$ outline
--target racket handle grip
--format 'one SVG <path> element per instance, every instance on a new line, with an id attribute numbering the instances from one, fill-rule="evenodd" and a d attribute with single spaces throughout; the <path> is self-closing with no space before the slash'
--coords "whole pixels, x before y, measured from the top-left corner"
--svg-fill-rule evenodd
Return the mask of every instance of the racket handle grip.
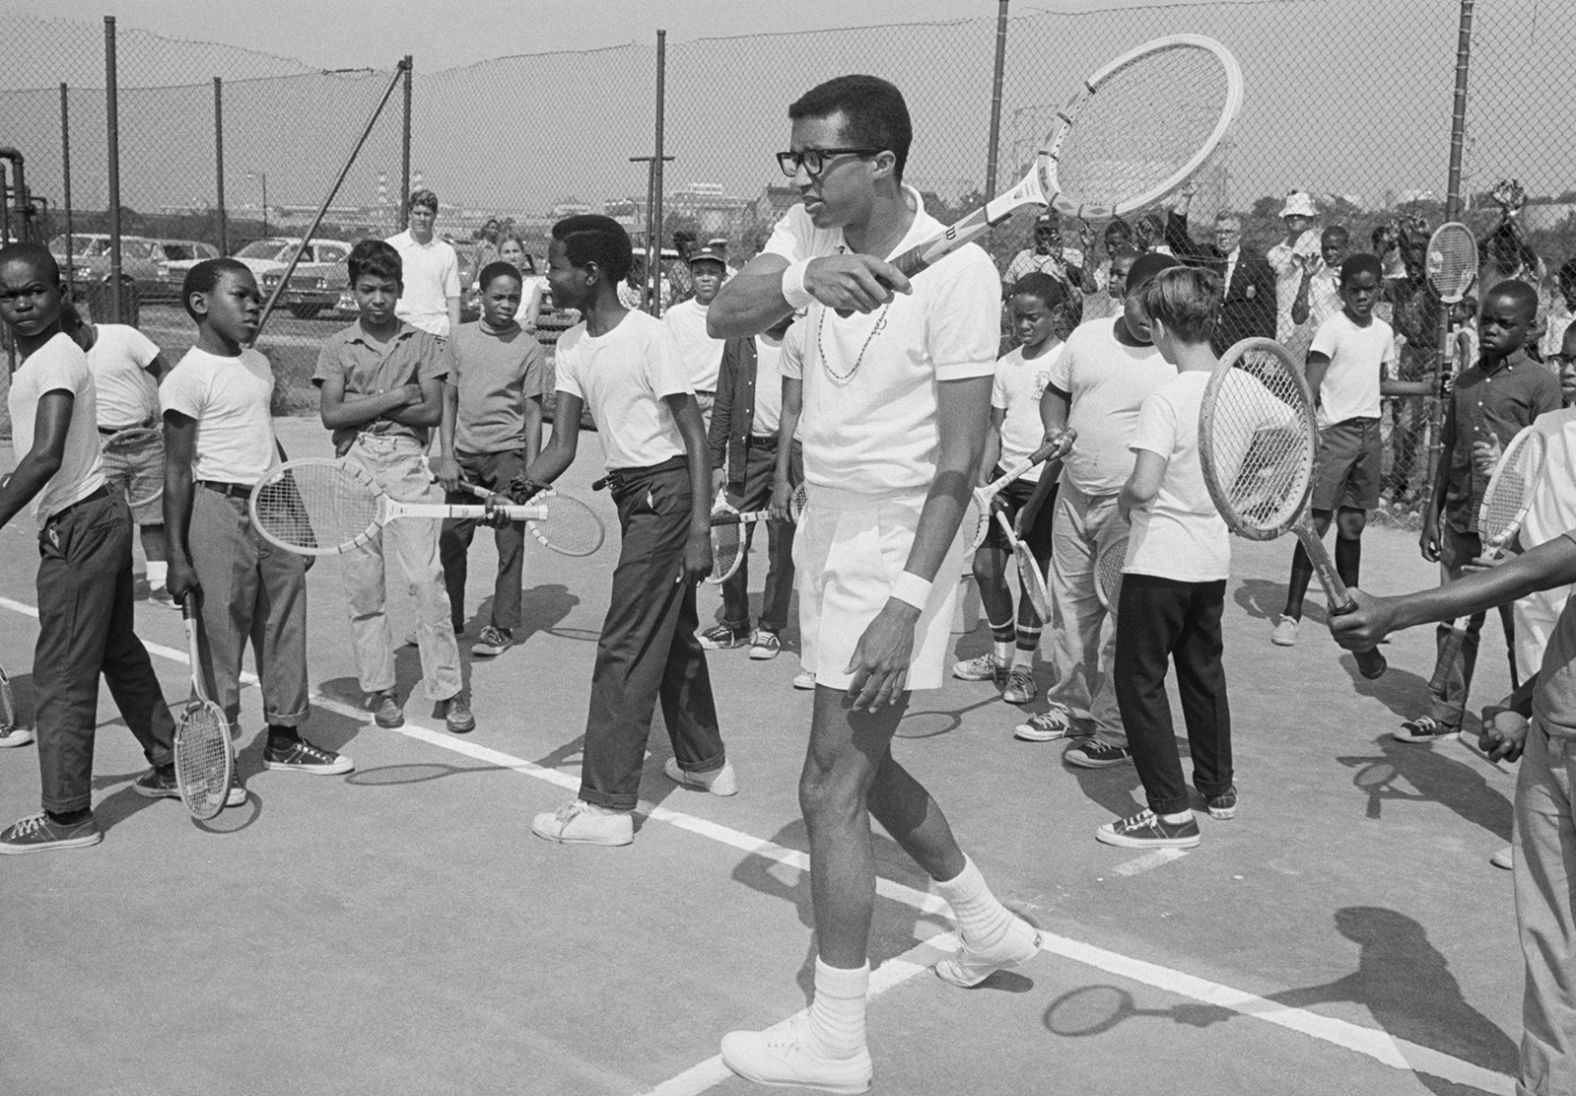
<path id="1" fill-rule="evenodd" d="M 1366 651 L 1354 651 L 1354 657 L 1360 672 L 1365 679 L 1373 680 L 1382 676 L 1387 670 L 1388 664 L 1384 655 L 1376 649 L 1371 649 Z"/>

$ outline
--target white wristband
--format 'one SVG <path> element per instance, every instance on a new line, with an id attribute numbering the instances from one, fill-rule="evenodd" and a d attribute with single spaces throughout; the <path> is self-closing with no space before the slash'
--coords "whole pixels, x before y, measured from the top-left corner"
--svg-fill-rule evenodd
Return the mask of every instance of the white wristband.
<path id="1" fill-rule="evenodd" d="M 890 597 L 922 610 L 927 606 L 933 583 L 905 570 L 894 584 L 889 592 Z"/>
<path id="2" fill-rule="evenodd" d="M 814 302 L 814 298 L 804 287 L 805 274 L 810 260 L 803 260 L 791 264 L 784 270 L 781 281 L 781 290 L 786 303 L 796 312 L 806 309 Z"/>

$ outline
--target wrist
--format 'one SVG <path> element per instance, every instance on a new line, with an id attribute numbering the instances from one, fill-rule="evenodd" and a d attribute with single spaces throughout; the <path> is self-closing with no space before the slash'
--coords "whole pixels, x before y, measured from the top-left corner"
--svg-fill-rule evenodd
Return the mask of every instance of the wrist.
<path id="1" fill-rule="evenodd" d="M 808 266 L 811 260 L 806 259 L 790 264 L 783 272 L 781 283 L 782 294 L 786 303 L 795 311 L 806 309 L 815 299 L 806 289 L 804 283 Z"/>
<path id="2" fill-rule="evenodd" d="M 904 570 L 893 584 L 889 592 L 889 598 L 896 600 L 921 612 L 928 602 L 933 584 L 910 571 Z"/>

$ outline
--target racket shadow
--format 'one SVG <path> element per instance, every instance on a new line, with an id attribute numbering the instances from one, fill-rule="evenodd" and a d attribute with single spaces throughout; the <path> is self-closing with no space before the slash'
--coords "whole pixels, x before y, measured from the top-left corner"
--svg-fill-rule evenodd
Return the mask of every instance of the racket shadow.
<path id="1" fill-rule="evenodd" d="M 388 765 L 367 769 L 358 769 L 344 777 L 344 783 L 359 786 L 377 787 L 382 786 L 400 786 L 427 782 L 461 775 L 490 773 L 506 771 L 506 767 L 493 765 L 459 766 L 436 762 L 420 762 Z"/>
<path id="2" fill-rule="evenodd" d="M 1051 1033 L 1066 1038 L 1081 1038 L 1104 1034 L 1135 1018 L 1164 1018 L 1185 1026 L 1203 1028 L 1231 1019 L 1234 1014 L 1229 1009 L 1200 1002 L 1188 1002 L 1165 1008 L 1146 1008 L 1138 1006 L 1130 992 L 1115 985 L 1099 984 L 1080 987 L 1063 994 L 1047 1007 L 1042 1017 L 1043 1024 Z"/>
<path id="3" fill-rule="evenodd" d="M 1437 804 L 1503 841 L 1510 841 L 1512 822 L 1512 801 L 1488 782 L 1479 765 L 1452 758 L 1451 753 L 1465 753 L 1470 748 L 1451 742 L 1428 744 L 1405 743 L 1386 737 L 1376 740 L 1377 754 L 1337 756 L 1334 761 L 1353 771 L 1352 783 L 1364 799 L 1367 819 L 1381 820 L 1386 804 L 1399 809 L 1410 803 Z"/>
<path id="4" fill-rule="evenodd" d="M 905 713 L 894 734 L 895 739 L 923 739 L 937 737 L 962 729 L 964 716 L 969 713 L 1000 704 L 1000 696 L 990 695 L 977 702 L 954 709 L 942 709 L 910 710 Z"/>

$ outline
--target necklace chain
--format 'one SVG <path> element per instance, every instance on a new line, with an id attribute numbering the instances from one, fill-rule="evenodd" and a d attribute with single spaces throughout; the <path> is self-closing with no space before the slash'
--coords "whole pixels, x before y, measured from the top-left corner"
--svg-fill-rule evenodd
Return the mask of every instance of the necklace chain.
<path id="1" fill-rule="evenodd" d="M 832 368 L 823 346 L 822 335 L 827 310 L 824 306 L 818 318 L 816 333 L 817 350 L 824 370 L 834 381 L 841 383 L 847 381 L 856 373 L 862 362 L 866 352 L 874 339 L 885 327 L 887 312 L 891 304 L 889 300 L 883 307 L 874 324 L 868 333 L 852 367 L 844 373 L 839 373 Z"/>

